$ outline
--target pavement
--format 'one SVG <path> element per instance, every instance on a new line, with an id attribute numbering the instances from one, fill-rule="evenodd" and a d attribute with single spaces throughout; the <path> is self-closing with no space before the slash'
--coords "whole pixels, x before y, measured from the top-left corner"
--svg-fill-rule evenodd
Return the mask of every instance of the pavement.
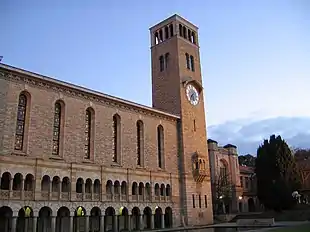
<path id="1" fill-rule="evenodd" d="M 273 227 L 257 229 L 253 230 L 248 230 L 245 232 L 261 232 L 270 231 L 283 227 L 281 228 L 286 227 L 290 227 L 302 225 L 309 224 L 310 226 L 310 221 L 285 221 L 281 222 L 275 222 L 274 226 Z"/>

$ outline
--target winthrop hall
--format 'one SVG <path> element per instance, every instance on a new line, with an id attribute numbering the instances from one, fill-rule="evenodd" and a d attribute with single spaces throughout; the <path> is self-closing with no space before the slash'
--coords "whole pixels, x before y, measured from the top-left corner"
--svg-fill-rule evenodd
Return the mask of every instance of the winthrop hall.
<path id="1" fill-rule="evenodd" d="M 178 15 L 174 15 L 150 28 L 152 87 L 152 108 L 135 103 L 4 64 L 0 64 L 0 174 L 1 178 L 0 201 L 1 232 L 94 232 L 130 230 L 142 230 L 193 225 L 211 224 L 213 220 L 211 186 L 206 129 L 206 122 L 199 48 L 198 27 Z"/>

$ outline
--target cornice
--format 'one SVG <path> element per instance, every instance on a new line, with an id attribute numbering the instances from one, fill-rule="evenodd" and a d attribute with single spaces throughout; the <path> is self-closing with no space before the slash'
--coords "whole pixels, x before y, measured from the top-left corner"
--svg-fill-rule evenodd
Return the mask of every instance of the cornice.
<path id="1" fill-rule="evenodd" d="M 34 87 L 43 89 L 50 90 L 75 98 L 81 98 L 95 103 L 113 107 L 118 108 L 136 113 L 158 118 L 170 121 L 175 121 L 181 117 L 174 115 L 145 106 L 101 93 L 83 87 L 68 83 L 44 76 L 9 66 L 8 65 L 0 64 L 0 78 L 3 79 L 14 82 L 23 83 Z"/>

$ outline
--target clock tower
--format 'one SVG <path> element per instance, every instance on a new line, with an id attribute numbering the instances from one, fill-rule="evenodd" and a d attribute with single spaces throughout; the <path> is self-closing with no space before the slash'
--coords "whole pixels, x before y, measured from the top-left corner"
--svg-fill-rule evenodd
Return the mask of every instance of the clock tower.
<path id="1" fill-rule="evenodd" d="M 152 90 L 153 108 L 181 116 L 178 124 L 179 162 L 180 188 L 180 212 L 174 213 L 180 213 L 183 223 L 190 225 L 208 224 L 213 222 L 212 202 L 209 163 L 206 133 L 206 122 L 204 104 L 204 93 L 202 85 L 202 79 L 200 62 L 198 32 L 198 27 L 178 15 L 174 15 L 150 28 L 151 40 L 152 78 Z"/>

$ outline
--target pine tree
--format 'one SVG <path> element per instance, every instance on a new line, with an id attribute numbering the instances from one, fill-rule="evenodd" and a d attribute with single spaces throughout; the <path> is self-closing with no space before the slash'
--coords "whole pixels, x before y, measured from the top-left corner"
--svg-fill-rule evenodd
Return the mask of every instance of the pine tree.
<path id="1" fill-rule="evenodd" d="M 271 135 L 269 141 L 265 139 L 263 143 L 257 150 L 256 168 L 257 184 L 257 194 L 260 201 L 266 208 L 270 209 L 279 210 L 291 208 L 294 204 L 294 200 L 292 196 L 292 192 L 297 190 L 298 191 L 300 187 L 300 176 L 293 156 L 289 147 L 285 141 L 279 136 Z"/>

